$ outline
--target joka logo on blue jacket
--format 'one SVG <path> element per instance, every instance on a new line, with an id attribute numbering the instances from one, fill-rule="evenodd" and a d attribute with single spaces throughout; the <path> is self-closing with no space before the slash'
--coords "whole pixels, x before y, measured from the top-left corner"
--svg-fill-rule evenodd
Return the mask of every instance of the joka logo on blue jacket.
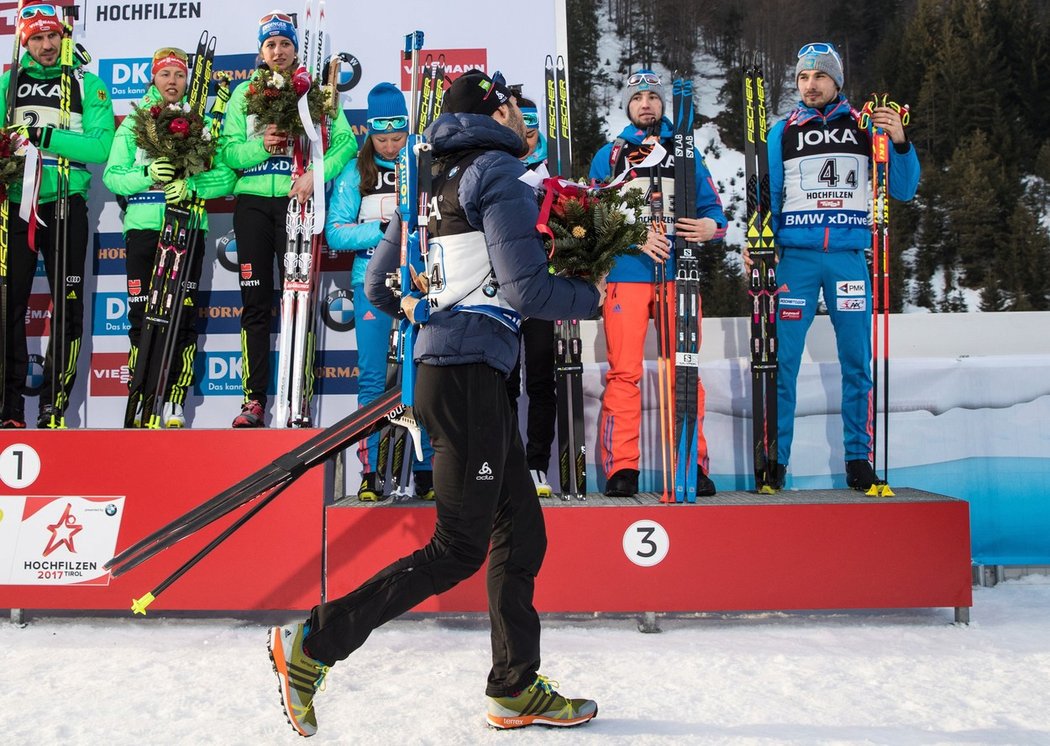
<path id="1" fill-rule="evenodd" d="M 151 72 L 152 58 L 147 57 L 127 58 L 99 59 L 99 77 L 108 85 L 113 100 L 142 98 L 151 84 Z M 252 54 L 216 55 L 213 66 L 213 73 L 225 72 L 231 76 L 233 86 L 249 78 L 256 66 L 257 55 Z M 214 94 L 214 81 L 210 92 Z"/>
<path id="2" fill-rule="evenodd" d="M 199 294 L 198 307 L 199 320 L 197 326 L 198 332 L 204 334 L 240 334 L 241 329 L 240 322 L 242 310 L 242 303 L 239 289 L 225 291 L 203 291 Z M 279 326 L 279 294 L 274 290 L 271 318 L 271 333 L 277 333 Z"/>
<path id="3" fill-rule="evenodd" d="M 99 232 L 94 235 L 93 246 L 93 272 L 95 276 L 106 275 L 124 275 L 126 271 L 125 259 L 126 251 L 123 235 L 119 232 Z"/>
<path id="4" fill-rule="evenodd" d="M 97 336 L 114 336 L 127 334 L 131 327 L 127 315 L 128 307 L 126 293 L 94 293 L 92 303 L 92 335 Z"/>

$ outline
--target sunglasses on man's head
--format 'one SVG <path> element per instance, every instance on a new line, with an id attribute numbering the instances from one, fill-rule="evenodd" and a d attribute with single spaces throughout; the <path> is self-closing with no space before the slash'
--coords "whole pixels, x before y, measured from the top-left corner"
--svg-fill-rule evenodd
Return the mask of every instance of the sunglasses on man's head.
<path id="1" fill-rule="evenodd" d="M 367 118 L 366 122 L 369 127 L 374 130 L 381 131 L 395 130 L 404 129 L 408 124 L 408 116 L 401 115 L 401 116 Z"/>
<path id="2" fill-rule="evenodd" d="M 634 73 L 627 80 L 627 86 L 636 86 L 643 82 L 652 85 L 660 85 L 661 81 L 658 75 L 651 73 Z"/>
<path id="3" fill-rule="evenodd" d="M 56 7 L 53 5 L 32 5 L 23 8 L 20 12 L 20 19 L 30 19 L 38 15 L 56 17 L 58 14 Z"/>
<path id="4" fill-rule="evenodd" d="M 797 58 L 800 59 L 808 55 L 817 55 L 830 54 L 836 57 L 840 57 L 833 44 L 827 43 L 811 43 L 804 46 L 798 51 Z"/>

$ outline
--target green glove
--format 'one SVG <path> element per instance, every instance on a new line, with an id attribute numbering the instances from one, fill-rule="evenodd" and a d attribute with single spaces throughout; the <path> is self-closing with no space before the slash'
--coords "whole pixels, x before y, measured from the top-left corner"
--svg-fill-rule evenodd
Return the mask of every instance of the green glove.
<path id="1" fill-rule="evenodd" d="M 183 178 L 168 182 L 164 187 L 165 196 L 167 204 L 173 204 L 186 201 L 190 196 L 190 190 L 187 183 Z"/>
<path id="2" fill-rule="evenodd" d="M 175 168 L 171 162 L 165 158 L 160 158 L 151 163 L 146 169 L 146 175 L 155 183 L 163 184 L 172 180 L 175 175 Z"/>

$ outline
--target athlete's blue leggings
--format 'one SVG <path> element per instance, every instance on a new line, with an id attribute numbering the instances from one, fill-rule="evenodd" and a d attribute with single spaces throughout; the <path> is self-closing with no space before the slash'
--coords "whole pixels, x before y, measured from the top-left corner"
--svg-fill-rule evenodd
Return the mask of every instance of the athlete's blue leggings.
<path id="1" fill-rule="evenodd" d="M 864 250 L 831 252 L 791 248 L 784 248 L 777 269 L 777 281 L 780 288 L 777 330 L 778 342 L 778 462 L 785 465 L 789 463 L 796 406 L 796 386 L 806 336 L 816 312 L 819 290 L 823 287 L 825 302 L 834 328 L 842 378 L 842 412 L 845 460 L 868 459 L 871 451 L 870 414 L 872 337 L 871 290 L 869 272 Z"/>
<path id="2" fill-rule="evenodd" d="M 353 289 L 353 308 L 358 354 L 358 406 L 365 406 L 379 397 L 385 390 L 387 363 L 392 322 L 391 317 L 378 309 L 367 299 L 363 284 L 354 284 Z M 359 442 L 358 455 L 362 465 L 362 472 L 372 472 L 376 470 L 379 436 L 378 432 Z M 412 471 L 431 470 L 433 452 L 429 439 L 423 431 L 422 444 L 424 459 L 420 462 L 413 459 Z"/>

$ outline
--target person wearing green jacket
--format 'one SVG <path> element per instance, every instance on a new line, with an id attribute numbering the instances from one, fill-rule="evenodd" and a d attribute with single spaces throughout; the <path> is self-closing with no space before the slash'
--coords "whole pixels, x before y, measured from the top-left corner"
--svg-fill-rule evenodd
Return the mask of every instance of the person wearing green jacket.
<path id="1" fill-rule="evenodd" d="M 219 146 L 223 161 L 240 175 L 233 192 L 237 195 L 234 219 L 242 303 L 241 328 L 243 399 L 241 410 L 232 423 L 235 428 L 263 427 L 270 379 L 270 331 L 275 283 L 275 263 L 281 273 L 286 245 L 286 212 L 291 196 L 305 202 L 313 193 L 313 176 L 310 170 L 293 181 L 291 177 L 293 159 L 289 151 L 289 134 L 246 114 L 246 94 L 255 76 L 233 90 Z M 298 38 L 290 15 L 275 10 L 260 19 L 259 38 L 261 65 L 290 79 L 297 66 Z M 329 142 L 324 155 L 324 182 L 334 179 L 357 152 L 357 142 L 344 115 L 339 111 L 331 122 Z"/>
<path id="2" fill-rule="evenodd" d="M 164 46 L 154 53 L 152 63 L 152 84 L 134 112 L 125 119 L 117 130 L 113 146 L 102 179 L 110 191 L 127 199 L 124 221 L 130 348 L 128 366 L 133 375 L 136 366 L 145 308 L 166 206 L 196 197 L 210 199 L 229 195 L 237 178 L 217 157 L 208 171 L 190 175 L 181 174 L 167 158 L 153 159 L 138 145 L 135 130 L 135 116 L 149 116 L 151 107 L 185 103 L 188 74 L 188 56 L 182 49 Z M 166 389 L 161 422 L 165 428 L 185 427 L 184 405 L 187 391 L 193 380 L 193 365 L 197 342 L 195 308 L 205 249 L 207 218 L 205 214 L 192 246 L 193 261 L 184 274 L 187 294 L 178 332 L 176 352 Z"/>
<path id="3" fill-rule="evenodd" d="M 86 200 L 91 178 L 86 164 L 106 162 L 114 136 L 115 125 L 111 97 L 101 79 L 84 69 L 75 57 L 69 128 L 60 128 L 61 68 L 60 57 L 63 23 L 54 4 L 27 4 L 20 14 L 20 43 L 27 48 L 16 69 L 17 84 L 12 122 L 16 126 L 27 126 L 30 141 L 41 150 L 43 173 L 39 187 L 38 212 L 43 224 L 36 227 L 35 250 L 29 246 L 28 224 L 17 216 L 23 196 L 21 183 L 10 188 L 7 331 L 8 336 L 5 389 L 5 410 L 0 416 L 3 427 L 25 427 L 24 401 L 28 366 L 28 352 L 24 319 L 37 263 L 37 251 L 42 253 L 54 304 L 65 303 L 62 316 L 64 349 L 57 355 L 53 336 L 48 342 L 37 427 L 65 427 L 64 414 L 75 381 L 82 334 L 85 262 L 89 230 Z M 54 230 L 57 194 L 57 160 L 59 156 L 70 159 L 67 254 L 64 298 L 54 298 L 56 286 L 54 245 L 59 233 Z M 10 70 L 0 77 L 0 121 L 5 121 L 9 87 L 13 76 Z M 53 371 L 55 360 L 60 360 L 61 370 Z"/>

